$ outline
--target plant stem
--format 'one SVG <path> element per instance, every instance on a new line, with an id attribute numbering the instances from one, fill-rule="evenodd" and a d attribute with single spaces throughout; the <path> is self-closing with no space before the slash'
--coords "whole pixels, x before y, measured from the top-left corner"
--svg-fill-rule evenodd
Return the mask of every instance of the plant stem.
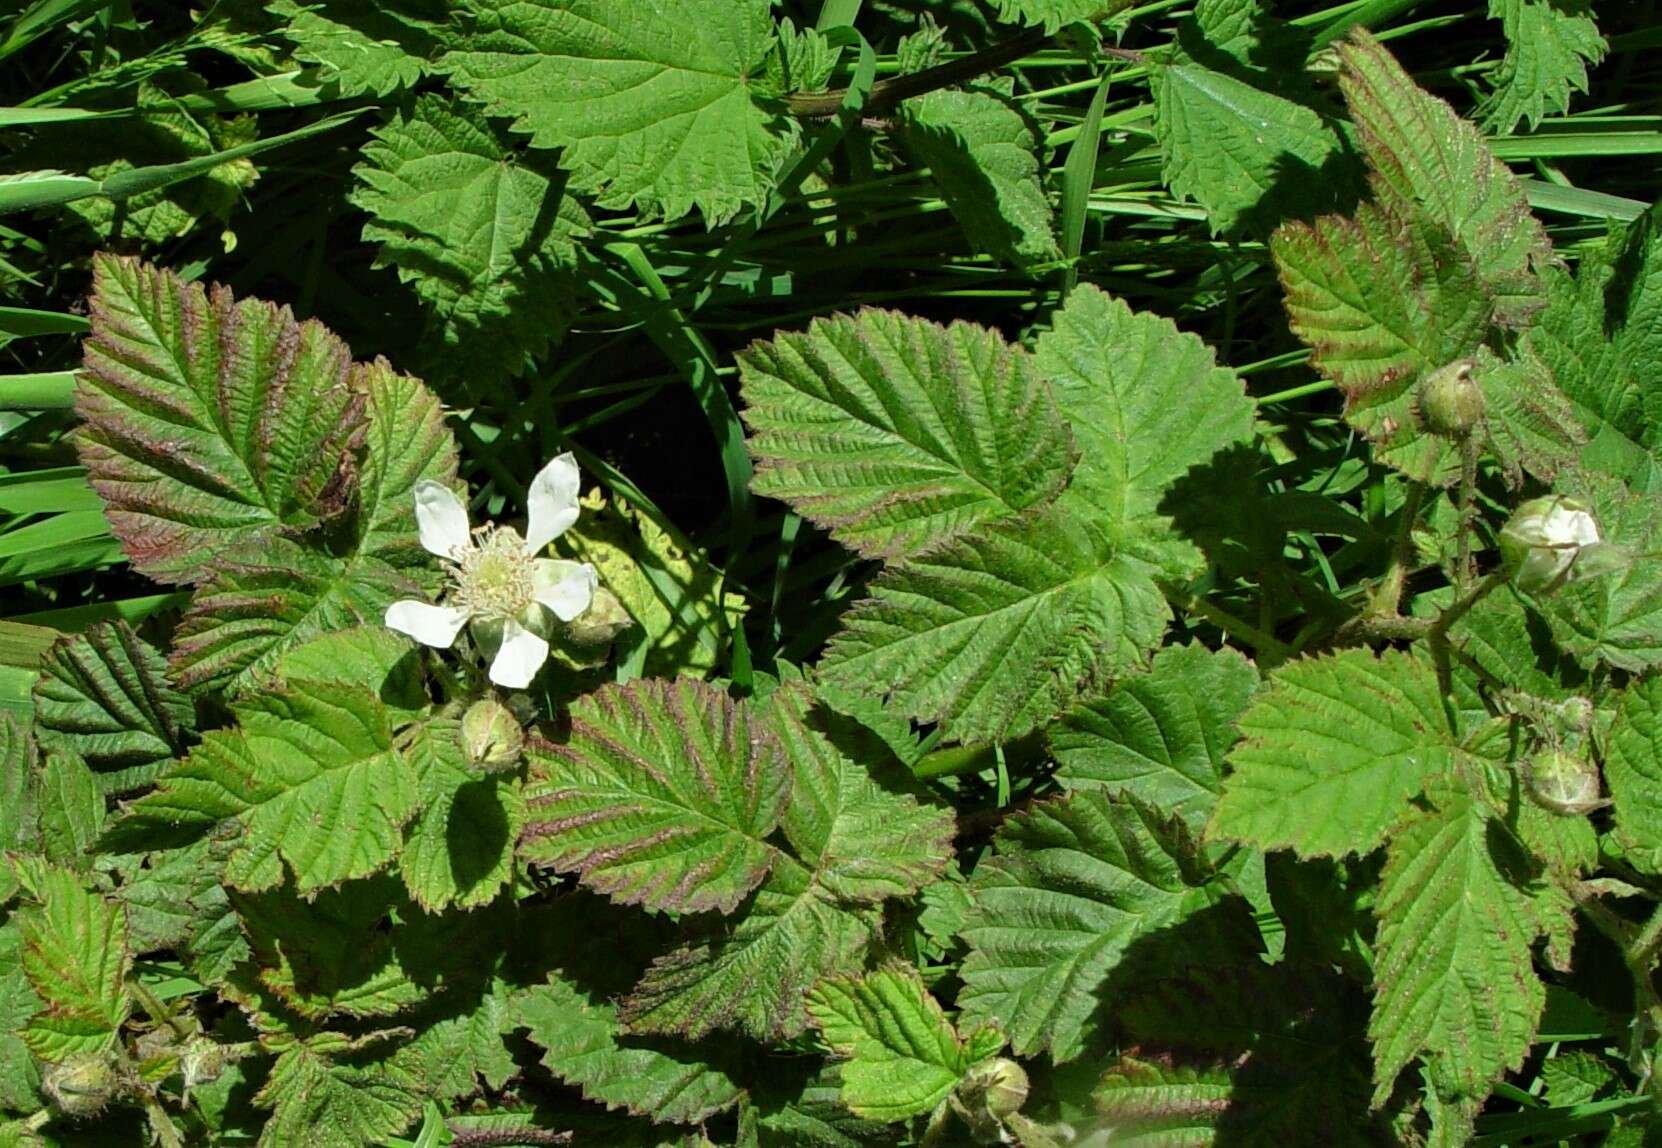
<path id="1" fill-rule="evenodd" d="M 533 1128 L 511 1129 L 458 1129 L 451 1125 L 452 1139 L 451 1144 L 457 1148 L 507 1148 L 518 1145 L 566 1145 L 572 1138 L 573 1132 Z"/>
<path id="2" fill-rule="evenodd" d="M 1370 613 L 1377 616 L 1396 616 L 1399 612 L 1399 606 L 1408 570 L 1414 557 L 1413 532 L 1424 497 L 1425 489 L 1423 483 L 1411 482 L 1401 512 L 1402 516 L 1386 575 L 1374 592 L 1370 606 Z"/>
<path id="3" fill-rule="evenodd" d="M 894 107 L 904 100 L 938 89 L 960 84 L 1029 55 L 1047 43 L 1050 38 L 1041 28 L 1035 28 L 971 54 L 933 67 L 884 79 L 873 85 L 862 108 L 862 115 L 873 116 Z M 821 93 L 796 93 L 784 98 L 791 115 L 801 118 L 828 118 L 841 110 L 847 89 L 839 89 Z"/>
<path id="4" fill-rule="evenodd" d="M 1473 576 L 1471 552 L 1471 534 L 1476 518 L 1475 490 L 1477 479 L 1478 446 L 1474 437 L 1468 436 L 1460 443 L 1462 472 L 1459 494 L 1459 512 L 1457 529 L 1456 587 L 1463 593 L 1469 585 Z"/>
<path id="5" fill-rule="evenodd" d="M 1276 662 L 1286 661 L 1294 655 L 1291 648 L 1273 636 L 1212 605 L 1199 596 L 1169 584 L 1162 583 L 1161 588 L 1168 601 L 1175 607 L 1205 619 L 1231 637 L 1254 648 L 1259 655 L 1271 658 Z"/>

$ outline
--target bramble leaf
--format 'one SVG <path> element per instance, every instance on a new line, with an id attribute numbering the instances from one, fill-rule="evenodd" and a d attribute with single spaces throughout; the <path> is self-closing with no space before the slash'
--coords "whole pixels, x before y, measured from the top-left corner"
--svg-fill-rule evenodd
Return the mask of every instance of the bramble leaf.
<path id="1" fill-rule="evenodd" d="M 394 859 L 402 843 L 401 827 L 418 812 L 420 793 L 414 768 L 394 747 L 387 711 L 365 687 L 336 684 L 293 682 L 233 704 L 239 727 L 207 734 L 199 746 L 161 778 L 156 791 L 130 804 L 105 841 L 108 848 L 183 828 L 199 832 L 230 818 L 240 823 L 243 837 L 227 861 L 225 883 L 248 892 L 273 888 L 283 881 L 284 861 L 293 869 L 298 890 L 304 894 L 376 872 Z"/>
<path id="2" fill-rule="evenodd" d="M 266 9 L 280 21 L 278 34 L 293 44 L 296 57 L 317 67 L 320 81 L 335 88 L 341 97 L 384 96 L 415 85 L 428 71 L 430 57 L 436 49 L 437 25 L 447 16 L 443 0 L 401 0 L 364 5 L 341 0 L 270 0 Z"/>
<path id="3" fill-rule="evenodd" d="M 766 200 L 785 154 L 797 136 L 797 127 L 773 102 L 775 94 L 758 83 L 776 38 L 768 0 L 653 0 L 649 3 L 616 4 L 606 0 L 473 0 L 474 25 L 443 58 L 453 82 L 483 103 L 492 115 L 515 117 L 514 129 L 529 133 L 534 148 L 559 148 L 574 190 L 595 196 L 601 206 L 676 220 L 698 207 L 712 227 Z"/>
<path id="4" fill-rule="evenodd" d="M 1197 834 L 1209 819 L 1222 785 L 1224 757 L 1235 739 L 1234 724 L 1258 685 L 1258 672 L 1248 660 L 1231 650 L 1213 652 L 1198 644 L 1167 648 L 1156 655 L 1147 673 L 1121 679 L 1106 693 L 1086 699 L 1065 714 L 1047 735 L 1058 765 L 1057 778 L 1070 789 L 1102 787 L 1113 793 L 1128 793 L 1155 808 L 1180 815 Z"/>
<path id="5" fill-rule="evenodd" d="M 1431 809 L 1413 813 L 1392 832 L 1374 911 L 1379 921 L 1375 966 L 1375 1009 L 1369 1029 L 1376 1061 L 1374 1105 L 1388 1100 L 1398 1073 L 1417 1057 L 1427 1058 L 1446 1100 L 1479 1104 L 1502 1074 L 1521 1065 L 1533 1039 L 1546 992 L 1533 967 L 1531 945 L 1539 935 L 1569 928 L 1570 904 L 1566 893 L 1528 877 L 1528 862 L 1487 804 L 1450 784 L 1438 784 L 1429 794 Z"/>
<path id="6" fill-rule="evenodd" d="M 363 686 L 373 692 L 392 716 L 395 724 L 423 716 L 430 705 L 423 677 L 419 646 L 407 637 L 380 624 L 332 631 L 287 649 L 273 664 L 275 678 L 321 682 L 339 682 Z"/>
<path id="7" fill-rule="evenodd" d="M 194 739 L 195 715 L 192 703 L 171 685 L 162 655 L 136 635 L 125 622 L 101 623 L 54 644 L 42 657 L 41 674 L 33 688 L 36 735 L 42 747 L 76 753 L 95 773 L 102 791 L 115 794 L 149 785 L 173 757 L 182 756 Z"/>
<path id="8" fill-rule="evenodd" d="M 944 198 L 974 247 L 1017 267 L 1059 257 L 1054 228 L 1053 213 L 1040 179 L 1041 166 L 1035 154 L 1038 143 L 1031 124 L 1005 94 L 992 90 L 942 89 L 902 103 L 900 114 L 901 137 L 918 161 L 929 168 Z"/>
<path id="9" fill-rule="evenodd" d="M 1114 1142 L 1141 1148 L 1207 1148 L 1215 1142 L 1220 1113 L 1229 1113 L 1236 1087 L 1227 1066 L 1178 1064 L 1124 1054 L 1106 1070 L 1092 1095 L 1101 1128 Z"/>
<path id="10" fill-rule="evenodd" d="M 38 803 L 42 854 L 50 861 L 81 872 L 91 867 L 90 853 L 105 820 L 106 800 L 94 775 L 73 752 L 50 751 L 44 755 L 43 766 L 36 778 L 34 799 Z"/>
<path id="11" fill-rule="evenodd" d="M 1598 65 L 1609 48 L 1594 22 L 1591 4 L 1584 0 L 1489 0 L 1488 17 L 1501 20 L 1507 42 L 1506 55 L 1488 78 L 1495 89 L 1476 113 L 1486 130 L 1496 135 L 1509 135 L 1521 120 L 1527 120 L 1532 129 L 1547 115 L 1567 112 L 1573 91 L 1588 91 L 1587 65 Z"/>
<path id="12" fill-rule="evenodd" d="M 1589 668 L 1596 660 L 1634 672 L 1662 664 L 1662 566 L 1653 557 L 1662 549 L 1662 510 L 1653 494 L 1632 494 L 1623 486 L 1593 473 L 1559 485 L 1568 493 L 1578 493 L 1594 504 L 1604 537 L 1623 550 L 1627 557 L 1614 571 L 1566 585 L 1557 593 L 1535 602 L 1551 625 L 1554 641 L 1568 654 Z"/>
<path id="13" fill-rule="evenodd" d="M 43 1061 L 60 1062 L 79 1055 L 104 1053 L 114 1047 L 131 1007 L 126 980 L 130 965 L 125 908 L 83 887 L 79 876 L 65 869 L 43 865 L 27 891 L 39 904 L 19 910 L 17 917 L 22 944 L 20 958 L 23 971 L 42 1004 L 21 1033 L 26 1045 Z"/>
<path id="14" fill-rule="evenodd" d="M 759 493 L 781 499 L 843 543 L 871 557 L 908 557 L 938 541 L 1053 498 L 1066 483 L 1074 454 L 1068 429 L 1029 355 L 990 330 L 960 322 L 947 327 L 887 311 L 865 310 L 856 315 L 813 320 L 805 333 L 786 333 L 753 345 L 739 357 L 749 449 L 759 464 L 753 488 Z"/>
<path id="15" fill-rule="evenodd" d="M 1193 845 L 1179 820 L 1164 821 L 1145 805 L 1114 799 L 1101 790 L 1085 790 L 1040 803 L 1006 821 L 997 841 L 998 855 L 979 864 L 970 881 L 974 904 L 962 934 L 971 949 L 960 970 L 965 984 L 957 999 L 965 1017 L 996 1020 L 1008 1034 L 1015 1052 L 1031 1056 L 1046 1048 L 1058 1064 L 1078 1056 L 1096 1025 L 1101 988 L 1133 942 L 1178 922 L 1208 903 Z"/>
<path id="16" fill-rule="evenodd" d="M 480 777 L 470 771 L 458 735 L 459 723 L 453 718 L 436 718 L 423 724 L 403 749 L 415 772 L 422 809 L 405 829 L 404 847 L 399 859 L 400 872 L 411 897 L 429 913 L 449 907 L 472 909 L 489 902 L 513 875 L 514 845 L 523 819 L 518 794 L 511 781 L 495 775 Z"/>
<path id="17" fill-rule="evenodd" d="M 38 806 L 33 785 L 37 764 L 37 750 L 32 733 L 10 713 L 0 711 L 0 854 L 15 850 L 32 853 L 38 842 Z M 0 890 L 7 888 L 0 874 Z"/>
<path id="18" fill-rule="evenodd" d="M 1125 5 L 1125 0 L 995 0 L 1001 20 L 1042 26 L 1047 33 L 1053 33 L 1067 23 L 1093 21 L 1106 16 Z"/>
<path id="19" fill-rule="evenodd" d="M 739 1087 L 724 1071 L 707 1063 L 693 1050 L 620 1043 L 616 1006 L 582 990 L 556 975 L 544 984 L 530 988 L 513 1000 L 512 1013 L 515 1026 L 529 1028 L 531 1039 L 544 1050 L 541 1063 L 562 1080 L 581 1089 L 587 1099 L 663 1123 L 696 1123 L 732 1106 L 739 1099 Z"/>
<path id="20" fill-rule="evenodd" d="M 525 792 L 526 814 L 520 857 L 579 875 L 584 884 L 622 903 L 683 912 L 717 910 L 729 914 L 766 876 L 777 852 L 766 840 L 777 826 L 791 778 L 775 738 L 754 718 L 749 706 L 702 682 L 684 678 L 671 681 L 648 679 L 604 687 L 572 705 L 569 733 L 562 743 L 533 742 L 530 751 L 534 779 Z"/>
<path id="21" fill-rule="evenodd" d="M 1232 771 L 1227 778 L 1207 835 L 1250 843 L 1265 849 L 1290 849 L 1305 858 L 1369 852 L 1381 844 L 1406 810 L 1407 802 L 1455 764 L 1458 743 L 1449 728 L 1433 668 L 1408 653 L 1390 650 L 1378 657 L 1366 650 L 1346 650 L 1332 656 L 1296 660 L 1279 668 L 1237 721 L 1241 739 L 1229 755 Z"/>
<path id="22" fill-rule="evenodd" d="M 855 1115 L 890 1123 L 931 1112 L 951 1094 L 966 1072 L 977 1063 L 995 1054 L 1003 1046 L 1003 1036 L 993 1027 L 983 1027 L 963 1039 L 925 987 L 915 967 L 893 964 L 859 976 L 828 978 L 819 982 L 806 998 L 808 1011 L 827 1046 L 846 1062 L 842 1067 L 841 1100 Z"/>
<path id="23" fill-rule="evenodd" d="M 39 1096 L 40 1065 L 30 1053 L 22 1035 L 29 1021 L 42 1008 L 42 1001 L 31 988 L 21 962 L 22 937 L 14 917 L 0 925 L 0 1111 L 29 1112 L 39 1108 L 42 1102 Z"/>
<path id="24" fill-rule="evenodd" d="M 869 596 L 849 611 L 819 665 L 824 679 L 835 687 L 884 690 L 897 711 L 921 721 L 941 721 L 947 736 L 965 742 L 1010 740 L 1044 723 L 1069 706 L 1090 685 L 1136 666 L 1161 637 L 1170 614 L 1150 563 L 1110 543 L 1088 520 L 1052 507 L 963 536 L 889 568 L 869 585 Z"/>
<path id="25" fill-rule="evenodd" d="M 363 229 L 364 240 L 379 244 L 378 265 L 396 267 L 400 277 L 434 310 L 438 350 L 433 357 L 460 356 L 467 361 L 465 377 L 519 375 L 529 356 L 542 353 L 573 307 L 570 269 L 578 256 L 573 237 L 588 229 L 587 213 L 563 195 L 564 178 L 547 152 L 520 153 L 477 109 L 427 93 L 376 130 L 354 172 L 353 202 L 371 215 Z"/>
<path id="26" fill-rule="evenodd" d="M 1606 738 L 1604 774 L 1614 807 L 1616 838 L 1622 847 L 1625 859 L 1649 873 L 1662 873 L 1662 678 L 1651 676 L 1634 683 L 1622 694 L 1616 718 Z"/>
<path id="27" fill-rule="evenodd" d="M 346 346 L 314 320 L 297 324 L 288 310 L 257 300 L 236 301 L 224 287 L 210 290 L 131 259 L 103 255 L 95 258 L 90 333 L 76 393 L 76 409 L 84 424 L 76 445 L 113 530 L 136 569 L 162 582 L 193 583 L 208 579 L 222 551 L 316 526 L 343 511 L 353 457 L 364 426 L 364 400 L 349 381 L 350 357 Z"/>
<path id="28" fill-rule="evenodd" d="M 259 1148 L 283 1148 L 300 1143 L 321 1148 L 368 1148 L 402 1132 L 419 1116 L 423 1102 L 416 1082 L 395 1065 L 381 1060 L 367 1060 L 352 1054 L 348 1039 L 337 1034 L 323 1033 L 304 1042 L 294 1041 L 278 1056 L 254 1101 L 272 1114 L 260 1133 Z"/>

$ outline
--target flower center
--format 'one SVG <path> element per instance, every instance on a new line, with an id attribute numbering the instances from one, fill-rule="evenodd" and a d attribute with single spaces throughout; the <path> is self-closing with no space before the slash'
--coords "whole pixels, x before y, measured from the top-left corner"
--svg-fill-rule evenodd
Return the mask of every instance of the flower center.
<path id="1" fill-rule="evenodd" d="M 506 620 L 519 617 L 534 602 L 533 556 L 525 552 L 524 542 L 517 532 L 510 528 L 489 525 L 475 529 L 476 543 L 450 569 L 453 591 L 450 597 L 452 604 L 467 611 L 475 618 Z"/>

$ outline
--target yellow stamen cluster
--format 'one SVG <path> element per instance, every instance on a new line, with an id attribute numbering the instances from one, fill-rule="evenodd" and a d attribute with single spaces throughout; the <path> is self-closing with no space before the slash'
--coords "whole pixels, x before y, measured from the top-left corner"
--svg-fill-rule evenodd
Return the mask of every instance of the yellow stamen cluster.
<path id="1" fill-rule="evenodd" d="M 474 530 L 476 544 L 451 565 L 452 592 L 449 596 L 450 604 L 468 611 L 474 618 L 491 620 L 519 618 L 534 602 L 533 556 L 525 552 L 523 539 L 513 529 L 488 525 Z"/>

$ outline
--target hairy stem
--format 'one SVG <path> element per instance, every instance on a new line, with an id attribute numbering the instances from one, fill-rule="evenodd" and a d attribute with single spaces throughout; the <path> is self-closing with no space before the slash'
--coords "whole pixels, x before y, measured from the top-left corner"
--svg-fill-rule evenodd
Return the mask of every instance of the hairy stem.
<path id="1" fill-rule="evenodd" d="M 1174 607 L 1204 619 L 1238 641 L 1253 648 L 1260 658 L 1269 658 L 1277 662 L 1286 661 L 1294 655 L 1291 648 L 1273 636 L 1212 605 L 1199 596 L 1173 585 L 1162 583 L 1161 588 L 1166 598 Z"/>
<path id="2" fill-rule="evenodd" d="M 452 1138 L 450 1143 L 457 1148 L 510 1148 L 518 1146 L 566 1145 L 572 1140 L 573 1132 L 532 1128 L 510 1129 L 458 1129 L 451 1125 Z"/>
<path id="3" fill-rule="evenodd" d="M 1369 613 L 1381 616 L 1397 616 L 1408 571 L 1414 559 L 1413 529 L 1418 519 L 1425 492 L 1424 483 L 1410 482 L 1395 543 L 1385 576 L 1373 594 Z"/>
<path id="4" fill-rule="evenodd" d="M 884 79 L 873 84 L 862 109 L 862 115 L 874 116 L 894 107 L 904 100 L 935 90 L 959 84 L 1018 60 L 1044 46 L 1051 38 L 1037 27 L 977 52 L 933 67 Z M 799 118 L 825 118 L 835 115 L 841 108 L 846 95 L 846 88 L 820 93 L 796 93 L 784 98 L 790 113 Z"/>
<path id="5" fill-rule="evenodd" d="M 1478 445 L 1474 437 L 1468 436 L 1460 442 L 1462 473 L 1458 497 L 1459 510 L 1457 533 L 1456 586 L 1463 593 L 1471 583 L 1473 576 L 1471 537 L 1477 514 L 1475 491 L 1477 480 Z"/>

